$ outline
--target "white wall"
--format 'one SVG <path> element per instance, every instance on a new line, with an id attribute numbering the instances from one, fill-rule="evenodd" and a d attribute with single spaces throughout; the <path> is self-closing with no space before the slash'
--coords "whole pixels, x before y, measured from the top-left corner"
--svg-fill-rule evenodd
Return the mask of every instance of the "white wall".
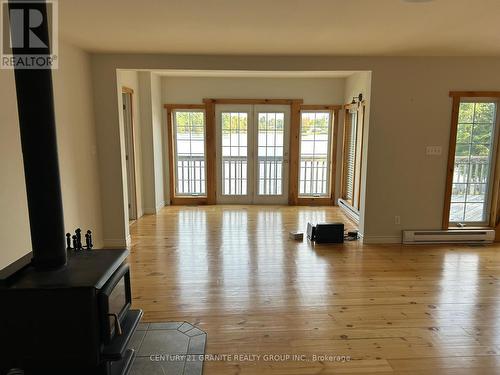
<path id="1" fill-rule="evenodd" d="M 368 137 L 366 158 L 367 162 L 365 186 L 365 219 L 360 228 L 367 242 L 400 242 L 402 229 L 439 229 L 441 224 L 445 185 L 448 143 L 451 113 L 451 101 L 448 95 L 449 90 L 500 90 L 500 75 L 493 73 L 500 71 L 500 58 L 432 57 L 368 57 L 210 56 L 97 54 L 92 59 L 95 94 L 100 102 L 96 107 L 96 121 L 98 128 L 109 139 L 119 134 L 119 124 L 116 112 L 116 68 L 135 69 L 258 70 L 267 71 L 277 70 L 320 71 L 372 71 L 372 77 Z M 107 193 L 103 197 L 106 206 L 113 209 L 124 208 L 120 198 L 112 194 L 120 189 L 121 179 L 113 172 L 120 169 L 120 162 L 115 155 L 119 154 L 119 139 L 106 144 L 107 152 L 114 156 L 102 163 Z M 443 155 L 431 157 L 425 155 L 426 145 L 443 145 Z M 121 218 L 115 215 L 110 226 L 118 234 L 124 230 L 119 227 Z M 401 216 L 401 225 L 395 225 L 394 215 Z"/>
<path id="2" fill-rule="evenodd" d="M 79 49 L 63 42 L 59 49 L 59 69 L 53 72 L 57 132 L 65 227 L 67 231 L 73 231 L 76 227 L 89 228 L 94 232 L 95 246 L 102 247 L 102 228 L 97 151 L 95 140 L 94 112 L 91 97 L 92 93 L 89 55 Z M 0 173 L 2 180 L 0 187 L 0 205 L 3 214 L 0 220 L 0 238 L 2 238 L 2 250 L 0 254 L 0 269 L 29 252 L 31 248 L 24 176 L 20 143 L 19 129 L 13 72 L 9 70 L 0 70 L 0 161 Z"/>
<path id="3" fill-rule="evenodd" d="M 170 202 L 169 195 L 165 201 L 165 191 L 164 187 L 165 179 L 164 177 L 168 176 L 168 165 L 164 160 L 164 155 L 168 155 L 168 153 L 164 153 L 166 141 L 165 132 L 164 112 L 162 98 L 162 90 L 161 77 L 155 74 L 151 74 L 151 102 L 153 138 L 154 162 L 155 186 L 155 196 L 156 212 L 164 206 L 165 206 L 165 202 Z"/>
<path id="4" fill-rule="evenodd" d="M 31 245 L 23 167 L 18 120 L 14 78 L 13 72 L 8 70 L 0 70 L 0 159 L 0 173 L 2 177 L 0 185 L 0 205 L 2 213 L 0 220 L 0 237 L 2 241 L 2 249 L 0 253 L 0 270 L 27 253 L 31 250 Z"/>
<path id="5" fill-rule="evenodd" d="M 162 122 L 161 87 L 161 81 L 159 76 L 146 71 L 138 72 L 140 93 L 139 91 L 141 142 L 142 176 L 142 192 L 144 213 L 149 214 L 154 214 L 164 205 L 163 172 L 163 145 Z"/>
<path id="6" fill-rule="evenodd" d="M 219 78 L 215 77 L 164 77 L 163 82 L 163 99 L 165 103 L 174 104 L 201 104 L 204 98 L 265 98 L 304 99 L 304 104 L 343 104 L 345 78 L 260 78 L 238 77 Z"/>
<path id="7" fill-rule="evenodd" d="M 63 44 L 60 48 L 59 70 L 54 73 L 54 86 L 59 155 L 65 224 L 67 231 L 72 231 L 77 227 L 88 228 L 94 230 L 97 248 L 102 246 L 102 225 L 101 204 L 99 187 L 100 183 L 94 116 L 89 55 L 78 48 Z"/>
<path id="8" fill-rule="evenodd" d="M 155 174 L 154 165 L 153 130 L 152 111 L 151 88 L 151 72 L 139 72 L 138 75 L 139 86 L 140 124 L 141 139 L 142 181 L 143 212 L 147 214 L 152 214 L 156 213 Z"/>

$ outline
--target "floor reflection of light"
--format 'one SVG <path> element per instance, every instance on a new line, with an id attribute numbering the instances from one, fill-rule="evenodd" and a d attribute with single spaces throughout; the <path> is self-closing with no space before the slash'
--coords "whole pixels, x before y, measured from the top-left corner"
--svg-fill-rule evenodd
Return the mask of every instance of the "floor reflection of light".
<path id="1" fill-rule="evenodd" d="M 476 302 L 478 291 L 478 273 L 479 257 L 477 254 L 455 253 L 446 253 L 444 256 L 442 273 L 440 283 L 440 293 L 438 301 L 439 305 L 435 314 L 439 323 L 453 322 L 459 324 L 466 322 L 472 322 L 480 317 L 473 316 L 476 309 Z"/>
<path id="2" fill-rule="evenodd" d="M 178 278 L 179 295 L 180 303 L 190 304 L 204 306 L 204 298 L 206 298 L 208 291 L 207 237 L 207 222 L 205 210 L 189 209 L 178 211 Z M 189 288 L 185 287 L 189 284 Z"/>
<path id="3" fill-rule="evenodd" d="M 249 270 L 250 266 L 249 253 L 252 249 L 250 248 L 248 234 L 248 215 L 246 210 L 242 209 L 225 209 L 222 215 L 222 241 L 220 251 L 222 255 L 223 270 L 222 268 L 223 298 L 222 302 L 226 307 L 246 309 L 248 307 L 249 281 Z"/>
<path id="4" fill-rule="evenodd" d="M 328 278 L 328 264 L 318 255 L 316 250 L 313 248 L 314 244 L 308 241 L 306 234 L 307 223 L 315 224 L 327 222 L 325 210 L 303 208 L 298 213 L 298 229 L 304 232 L 304 240 L 297 252 L 295 256 L 296 268 L 296 282 L 297 296 L 301 303 L 309 306 L 320 305 L 326 298 L 326 294 L 332 292 L 332 285 L 329 285 Z"/>
<path id="5" fill-rule="evenodd" d="M 282 213 L 278 211 L 259 211 L 257 215 L 257 234 L 256 243 L 257 247 L 256 252 L 257 257 L 256 282 L 258 289 L 258 302 L 273 305 L 287 297 L 283 295 L 284 289 L 284 284 L 291 275 L 287 275 L 288 269 L 288 265 L 284 263 L 283 228 L 282 217 Z"/>
<path id="6" fill-rule="evenodd" d="M 305 231 L 307 227 L 307 223 L 309 222 L 314 225 L 318 223 L 322 223 L 326 222 L 326 214 L 325 210 L 317 209 L 312 210 L 310 209 L 301 209 L 298 213 L 298 230 Z"/>

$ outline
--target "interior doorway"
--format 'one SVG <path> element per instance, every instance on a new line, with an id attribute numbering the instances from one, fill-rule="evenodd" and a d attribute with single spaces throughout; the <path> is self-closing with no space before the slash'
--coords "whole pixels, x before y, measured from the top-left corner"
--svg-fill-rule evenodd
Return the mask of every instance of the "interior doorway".
<path id="1" fill-rule="evenodd" d="M 247 204 L 288 204 L 289 147 L 290 105 L 216 105 L 216 125 L 217 203 L 224 204 L 232 203 Z"/>
<path id="2" fill-rule="evenodd" d="M 123 108 L 122 106 L 124 124 L 125 144 L 125 155 L 126 163 L 127 181 L 128 201 L 129 221 L 133 221 L 137 219 L 137 201 L 136 184 L 135 163 L 134 140 L 133 111 L 133 103 L 132 99 L 133 95 L 133 90 L 125 87 L 122 90 L 122 98 Z"/>

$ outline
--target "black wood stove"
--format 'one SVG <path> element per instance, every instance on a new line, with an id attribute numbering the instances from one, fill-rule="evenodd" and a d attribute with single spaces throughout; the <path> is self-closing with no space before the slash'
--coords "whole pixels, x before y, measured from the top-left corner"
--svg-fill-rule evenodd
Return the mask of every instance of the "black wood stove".
<path id="1" fill-rule="evenodd" d="M 0 300 L 2 304 L 0 311 L 0 352 L 2 375 L 8 373 L 10 369 L 17 368 L 24 370 L 24 374 L 126 374 L 130 368 L 134 357 L 134 351 L 126 347 L 137 326 L 143 311 L 130 309 L 131 301 L 129 267 L 124 262 L 128 254 L 128 250 L 69 250 L 67 265 L 54 270 L 38 270 L 30 264 L 3 280 L 3 284 L 0 288 Z"/>
<path id="2" fill-rule="evenodd" d="M 65 246 L 63 213 L 58 160 L 51 69 L 16 69 L 15 74 L 19 117 L 32 245 L 32 253 L 0 271 L 0 374 L 55 375 L 116 375 L 129 373 L 135 353 L 126 347 L 142 316 L 142 310 L 131 310 L 130 272 L 126 260 L 129 250 L 92 250 L 89 232 L 86 249 L 82 247 L 79 229 L 73 247 Z M 49 45 L 46 8 L 44 0 L 21 2 L 10 0 L 8 7 L 22 9 L 27 13 L 34 7 L 43 14 L 43 21 L 36 35 Z M 13 48 L 14 56 L 34 53 L 28 48 Z M 36 50 L 37 55 L 51 55 L 48 47 Z M 17 38 L 28 37 L 17 34 Z"/>

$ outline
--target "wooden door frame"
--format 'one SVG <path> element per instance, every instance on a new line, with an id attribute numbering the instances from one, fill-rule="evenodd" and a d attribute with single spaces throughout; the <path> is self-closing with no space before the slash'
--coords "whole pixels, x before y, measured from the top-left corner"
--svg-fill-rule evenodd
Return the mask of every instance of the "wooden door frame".
<path id="1" fill-rule="evenodd" d="M 167 111 L 167 135 L 170 178 L 171 204 L 183 205 L 188 204 L 216 204 L 217 200 L 217 176 L 216 153 L 210 150 L 216 150 L 216 116 L 215 105 L 220 104 L 260 105 L 264 104 L 277 105 L 290 105 L 289 163 L 288 200 L 288 205 L 334 205 L 337 164 L 337 144 L 339 121 L 339 112 L 345 106 L 339 105 L 303 105 L 303 99 L 244 99 L 222 98 L 204 98 L 202 104 L 165 104 L 164 107 Z M 173 161 L 173 133 L 172 112 L 176 109 L 205 109 L 205 115 L 206 175 L 206 187 L 207 193 L 206 197 L 175 197 Z M 299 197 L 298 193 L 300 133 L 301 110 L 329 110 L 333 115 L 331 141 L 330 190 L 330 196 L 317 198 L 309 197 Z"/>
<path id="2" fill-rule="evenodd" d="M 216 204 L 232 204 L 253 205 L 254 192 L 255 186 L 255 169 L 251 163 L 254 159 L 251 160 L 250 153 L 253 153 L 253 147 L 255 140 L 252 136 L 254 116 L 253 109 L 253 105 L 249 104 L 223 104 L 217 103 L 218 107 L 215 107 L 215 144 L 215 173 L 216 177 L 215 181 L 216 193 Z M 247 174 L 246 178 L 247 184 L 247 194 L 243 195 L 223 195 L 222 190 L 224 182 L 222 180 L 223 170 L 222 161 L 223 157 L 222 152 L 222 130 L 216 125 L 221 124 L 222 112 L 234 112 L 247 114 Z"/>
<path id="3" fill-rule="evenodd" d="M 296 103 L 292 104 L 291 113 L 290 146 L 289 155 L 290 153 L 289 190 L 289 205 L 310 206 L 327 206 L 335 204 L 335 188 L 337 164 L 336 154 L 337 150 L 338 124 L 339 112 L 343 105 L 308 105 Z M 330 144 L 329 187 L 330 193 L 328 197 L 302 197 L 299 195 L 300 155 L 300 137 L 301 117 L 302 111 L 328 111 L 333 117 L 331 122 L 330 137 Z"/>
<path id="4" fill-rule="evenodd" d="M 138 207 L 136 173 L 135 145 L 135 137 L 134 114 L 134 109 L 133 100 L 134 90 L 126 86 L 122 86 L 120 93 L 130 95 L 130 133 L 131 147 L 129 159 L 130 157 L 131 159 L 132 174 L 133 178 L 130 182 L 127 175 L 127 184 L 132 183 L 134 195 L 132 199 L 135 205 L 135 218 L 130 218 L 129 214 L 129 220 L 137 220 L 139 215 L 138 214 Z M 124 131 L 128 133 L 128 131 L 124 125 Z M 124 106 L 123 101 L 121 106 Z M 125 109 L 123 107 L 122 111 Z M 128 194 L 128 187 L 127 192 Z"/>
<path id="5" fill-rule="evenodd" d="M 359 211 L 361 200 L 361 178 L 363 167 L 364 132 L 366 108 L 366 103 L 364 100 L 359 103 L 354 104 L 350 103 L 344 105 L 343 145 L 342 146 L 342 162 L 341 185 L 341 191 L 340 198 L 354 209 Z M 356 166 L 358 159 L 358 153 L 355 151 L 354 160 L 353 187 L 353 199 L 350 201 L 345 198 L 346 194 L 346 189 L 345 178 L 347 171 L 347 160 L 345 156 L 348 152 L 347 147 L 349 146 L 346 141 L 346 129 L 348 124 L 352 126 L 351 121 L 350 111 L 353 106 L 357 106 L 357 124 L 356 145 L 358 142 L 357 136 L 359 133 L 361 137 L 360 142 L 359 159 L 360 164 L 359 173 L 359 177 L 357 189 L 357 199 L 358 207 L 354 207 L 354 196 L 355 192 L 354 185 L 356 182 Z M 361 116 L 361 122 L 358 120 Z"/>
<path id="6" fill-rule="evenodd" d="M 165 104 L 164 107 L 167 113 L 167 136 L 168 152 L 169 174 L 170 204 L 173 205 L 201 205 L 208 204 L 209 200 L 209 188 L 208 161 L 210 153 L 207 141 L 207 136 L 208 132 L 206 106 L 203 104 Z M 194 197 L 186 196 L 176 196 L 175 182 L 176 176 L 175 171 L 176 166 L 174 164 L 175 160 L 174 149 L 174 137 L 173 120 L 172 115 L 175 110 L 190 110 L 188 109 L 199 110 L 204 110 L 205 126 L 205 152 L 206 174 L 206 196 L 192 196 Z"/>
<path id="7" fill-rule="evenodd" d="M 220 104 L 262 105 L 264 104 L 277 105 L 290 105 L 290 133 L 289 156 L 289 204 L 292 205 L 290 198 L 291 196 L 290 184 L 293 176 L 293 156 L 292 145 L 296 141 L 298 146 L 298 138 L 294 139 L 294 135 L 293 130 L 296 126 L 296 117 L 294 113 L 300 106 L 303 102 L 303 99 L 245 99 L 217 98 L 205 98 L 203 101 L 205 106 L 207 129 L 207 149 L 216 150 L 216 116 L 215 105 Z M 207 183 L 209 180 L 208 204 L 216 204 L 217 169 L 216 160 L 216 154 L 212 153 L 207 161 Z M 296 183 L 298 186 L 298 179 Z M 298 171 L 298 163 L 297 168 Z"/>
<path id="8" fill-rule="evenodd" d="M 456 150 L 456 141 L 458 126 L 458 122 L 461 98 L 500 98 L 500 91 L 450 91 L 449 95 L 452 99 L 452 110 L 450 130 L 447 167 L 442 223 L 442 230 L 450 230 L 449 221 L 453 180 L 455 154 Z M 464 229 L 472 229 L 480 227 L 493 228 L 496 232 L 496 241 L 500 241 L 500 146 L 498 138 L 496 141 L 496 154 L 492 156 L 492 160 L 495 160 L 495 168 L 492 172 L 492 184 L 491 182 L 492 191 L 490 213 L 487 226 L 468 227 Z M 500 129 L 496 129 L 497 138 L 500 133 Z M 500 108 L 497 106 L 497 117 L 500 112 Z M 499 119 L 497 118 L 497 125 L 499 124 Z"/>
<path id="9" fill-rule="evenodd" d="M 254 173 L 253 186 L 254 193 L 253 196 L 253 204 L 272 205 L 287 205 L 289 197 L 288 191 L 289 187 L 289 177 L 290 169 L 289 165 L 290 153 L 290 135 L 291 109 L 289 104 L 282 105 L 267 103 L 263 105 L 255 104 L 252 106 L 253 118 L 253 135 L 254 143 L 253 145 L 255 154 L 253 162 Z M 258 114 L 266 112 L 271 113 L 282 113 L 284 116 L 284 124 L 289 125 L 284 128 L 283 137 L 283 157 L 282 180 L 282 194 L 278 195 L 259 195 L 259 163 L 258 158 L 259 136 L 259 127 Z"/>

